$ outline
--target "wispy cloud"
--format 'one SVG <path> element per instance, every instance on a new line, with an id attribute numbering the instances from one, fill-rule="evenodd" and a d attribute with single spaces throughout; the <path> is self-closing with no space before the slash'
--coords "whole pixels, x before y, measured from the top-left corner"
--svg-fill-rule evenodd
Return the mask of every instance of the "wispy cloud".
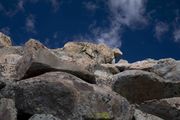
<path id="1" fill-rule="evenodd" d="M 174 41 L 176 42 L 180 42 L 180 29 L 176 29 L 173 33 L 174 37 Z"/>
<path id="2" fill-rule="evenodd" d="M 0 33 L 1 32 L 7 35 L 10 35 L 10 28 L 8 27 L 4 27 L 0 29 Z"/>
<path id="3" fill-rule="evenodd" d="M 54 12 L 57 12 L 59 10 L 60 4 L 60 0 L 48 0 L 51 2 L 51 6 L 52 6 Z"/>
<path id="4" fill-rule="evenodd" d="M 162 40 L 161 39 L 165 33 L 169 31 L 169 27 L 167 23 L 162 22 L 158 22 L 155 26 L 155 31 L 154 29 L 155 33 L 154 35 L 158 40 Z"/>
<path id="5" fill-rule="evenodd" d="M 124 27 L 135 28 L 141 26 L 143 26 L 147 24 L 147 20 L 145 16 L 146 0 L 108 0 L 107 5 L 110 11 L 110 15 L 109 17 L 110 23 L 110 27 L 109 27 L 105 29 L 98 29 L 95 33 L 95 40 L 99 43 L 103 43 L 107 44 L 112 47 L 120 47 L 121 45 L 121 38 L 123 31 Z M 96 29 L 95 27 L 94 29 Z"/>
<path id="6" fill-rule="evenodd" d="M 95 12 L 98 7 L 99 6 L 95 3 L 88 1 L 89 2 L 84 2 L 82 3 L 87 10 L 91 12 Z"/>
<path id="7" fill-rule="evenodd" d="M 27 32 L 33 33 L 37 33 L 35 25 L 36 21 L 34 15 L 30 14 L 32 15 L 29 15 L 26 19 L 25 24 L 25 28 Z"/>

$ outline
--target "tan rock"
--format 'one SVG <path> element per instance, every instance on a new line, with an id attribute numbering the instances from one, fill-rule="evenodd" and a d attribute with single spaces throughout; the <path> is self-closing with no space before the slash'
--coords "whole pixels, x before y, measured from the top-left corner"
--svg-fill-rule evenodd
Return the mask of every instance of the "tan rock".
<path id="1" fill-rule="evenodd" d="M 0 32 L 0 48 L 3 47 L 7 47 L 12 46 L 12 45 L 10 37 L 9 37 L 4 34 Z"/>

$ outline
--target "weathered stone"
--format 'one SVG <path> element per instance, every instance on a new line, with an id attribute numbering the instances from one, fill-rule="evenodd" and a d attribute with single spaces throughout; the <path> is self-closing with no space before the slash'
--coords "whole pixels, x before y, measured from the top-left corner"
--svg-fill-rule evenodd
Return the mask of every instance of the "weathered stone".
<path id="1" fill-rule="evenodd" d="M 32 116 L 29 120 L 59 120 L 61 119 L 57 118 L 50 114 L 36 114 Z"/>
<path id="2" fill-rule="evenodd" d="M 120 120 L 130 120 L 133 115 L 133 107 L 131 107 L 127 100 L 113 92 L 105 89 L 100 88 L 95 85 L 89 84 L 78 78 L 70 74 L 61 72 L 51 72 L 36 77 L 20 81 L 16 83 L 14 87 L 3 89 L 5 91 L 11 91 L 10 88 L 14 90 L 15 94 L 14 95 L 17 106 L 18 109 L 26 113 L 33 114 L 39 113 L 37 114 L 51 114 L 61 119 L 66 120 L 86 120 L 90 119 L 97 120 L 95 119 Z M 10 93 L 9 97 L 13 97 Z M 8 95 L 6 93 L 6 98 Z"/>
<path id="3" fill-rule="evenodd" d="M 140 105 L 140 109 L 146 112 L 160 117 L 166 120 L 179 120 L 180 118 L 180 97 L 176 97 L 172 98 L 168 98 L 159 100 L 153 100 L 147 101 L 141 104 Z"/>
<path id="4" fill-rule="evenodd" d="M 143 111 L 136 109 L 135 108 L 134 116 L 134 120 L 165 120 L 163 119 L 158 117 L 151 114 L 145 113 Z"/>
<path id="5" fill-rule="evenodd" d="M 6 83 L 10 82 L 16 79 L 17 79 L 18 75 L 16 70 L 17 62 L 23 57 L 17 54 L 7 54 L 5 55 L 1 55 L 0 60 L 0 76 L 2 81 Z"/>
<path id="6" fill-rule="evenodd" d="M 118 57 L 123 55 L 123 53 L 119 50 L 121 49 L 115 48 L 113 50 L 115 58 L 116 57 Z"/>
<path id="7" fill-rule="evenodd" d="M 156 75 L 156 74 L 140 70 L 128 70 L 123 72 L 122 72 L 114 76 L 113 79 L 114 83 L 113 84 L 112 89 L 116 92 L 127 98 L 130 102 L 135 103 L 140 103 L 147 100 L 156 99 L 160 99 L 170 97 L 180 96 L 180 92 L 179 85 L 180 87 L 180 82 L 175 82 L 167 80 L 164 79 Z"/>
<path id="8" fill-rule="evenodd" d="M 4 47 L 0 49 L 0 57 L 4 55 L 13 54 L 17 54 L 22 56 L 24 53 L 24 48 L 20 46 L 12 46 L 10 47 Z"/>
<path id="9" fill-rule="evenodd" d="M 0 32 L 0 48 L 3 47 L 8 47 L 12 45 L 10 37 L 9 37 L 4 34 Z"/>
<path id="10" fill-rule="evenodd" d="M 17 71 L 20 78 L 19 79 L 24 78 L 22 79 L 26 78 L 39 75 L 46 72 L 55 71 L 62 71 L 70 73 L 86 81 L 91 83 L 95 83 L 95 79 L 94 75 L 87 70 L 82 66 L 78 64 L 74 63 L 76 62 L 62 60 L 60 59 L 52 53 L 52 52 L 39 42 L 35 40 L 31 39 L 25 45 L 25 51 L 24 55 L 17 65 Z"/>
<path id="11" fill-rule="evenodd" d="M 119 55 L 120 55 L 123 53 L 118 49 L 117 48 L 113 50 L 108 47 L 104 44 L 99 44 L 97 45 L 92 43 L 82 42 L 70 42 L 66 44 L 65 43 L 63 50 L 68 53 L 73 54 L 84 54 L 82 55 L 87 56 L 91 58 L 92 59 L 93 59 L 98 63 L 112 63 L 113 59 Z"/>
<path id="12" fill-rule="evenodd" d="M 0 120 L 16 120 L 17 116 L 16 117 L 17 114 L 14 101 L 10 99 L 3 98 L 1 99 L 0 100 Z"/>
<path id="13" fill-rule="evenodd" d="M 158 61 L 156 65 L 154 65 L 150 71 L 153 72 L 162 77 L 165 79 L 167 79 L 173 81 L 180 81 L 180 61 L 175 61 L 174 59 L 170 59 L 171 58 L 167 59 L 162 59 Z"/>

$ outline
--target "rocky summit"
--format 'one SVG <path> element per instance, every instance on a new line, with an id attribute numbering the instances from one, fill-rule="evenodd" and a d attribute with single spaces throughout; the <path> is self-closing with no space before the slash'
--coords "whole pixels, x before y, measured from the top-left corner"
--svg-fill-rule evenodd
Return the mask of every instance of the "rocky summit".
<path id="1" fill-rule="evenodd" d="M 104 44 L 97 44 L 85 42 L 69 42 L 65 44 L 63 48 L 49 49 L 37 40 L 33 39 L 28 40 L 23 46 L 12 46 L 11 38 L 0 32 L 0 120 L 180 120 L 180 61 L 169 58 L 157 60 L 148 59 L 132 63 L 122 59 L 119 62 L 115 63 L 115 59 L 121 57 L 122 53 L 118 48 L 111 48 Z"/>

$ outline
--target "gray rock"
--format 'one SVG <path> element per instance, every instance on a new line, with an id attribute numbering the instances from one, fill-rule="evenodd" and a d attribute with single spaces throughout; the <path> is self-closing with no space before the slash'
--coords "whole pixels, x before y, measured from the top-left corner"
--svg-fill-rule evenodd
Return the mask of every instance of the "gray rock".
<path id="1" fill-rule="evenodd" d="M 70 74 L 61 72 L 51 72 L 32 78 L 23 80 L 18 82 L 12 87 L 7 88 L 2 90 L 6 93 L 5 97 L 13 97 L 13 95 L 17 105 L 18 109 L 30 114 L 51 114 L 61 119 L 66 120 L 70 120 L 99 119 L 103 119 L 126 120 L 130 120 L 133 115 L 133 107 L 129 104 L 127 100 L 119 95 L 118 95 L 112 91 L 100 88 L 95 85 L 89 84 L 78 78 Z M 14 91 L 14 94 L 10 94 L 6 91 Z"/>
<path id="2" fill-rule="evenodd" d="M 0 100 L 0 120 L 16 120 L 17 116 L 16 117 L 17 114 L 14 101 L 10 99 L 3 98 L 1 99 Z"/>
<path id="3" fill-rule="evenodd" d="M 88 70 L 84 69 L 84 67 L 80 65 L 75 63 L 76 62 L 62 60 L 60 59 L 52 53 L 52 52 L 39 42 L 35 40 L 31 39 L 25 45 L 25 53 L 21 60 L 18 63 L 16 67 L 17 71 L 18 76 L 19 74 L 19 78 L 18 80 L 35 76 L 42 74 L 46 72 L 55 71 L 62 71 L 70 73 L 86 81 L 91 83 L 95 83 L 95 78 L 94 74 L 89 72 Z"/>
<path id="4" fill-rule="evenodd" d="M 50 114 L 36 114 L 32 116 L 29 120 L 59 120 L 61 119 L 57 118 Z"/>
<path id="5" fill-rule="evenodd" d="M 135 109 L 134 118 L 136 120 L 165 120 L 163 119 L 158 117 L 151 114 L 145 113 L 142 111 L 138 109 Z"/>
<path id="6" fill-rule="evenodd" d="M 145 102 L 141 104 L 140 105 L 140 109 L 146 112 L 160 117 L 164 119 L 165 120 L 180 120 L 180 97 L 176 97 L 172 98 L 169 98 L 157 100 L 150 100 Z"/>
<path id="7" fill-rule="evenodd" d="M 140 70 L 128 70 L 123 72 L 122 72 L 114 76 L 113 79 L 114 82 L 112 86 L 112 89 L 116 92 L 127 98 L 130 102 L 135 103 L 140 103 L 147 100 L 158 99 L 166 98 L 171 97 L 180 96 L 180 92 L 179 85 L 180 87 L 180 82 L 175 82 L 167 80 L 164 79 L 153 73 L 148 72 Z"/>
<path id="8" fill-rule="evenodd" d="M 167 79 L 173 81 L 180 81 L 180 61 L 175 61 L 174 59 L 168 58 L 170 59 L 162 59 L 158 61 L 156 65 L 154 65 L 150 71 L 153 72 L 162 77 L 165 79 Z"/>

